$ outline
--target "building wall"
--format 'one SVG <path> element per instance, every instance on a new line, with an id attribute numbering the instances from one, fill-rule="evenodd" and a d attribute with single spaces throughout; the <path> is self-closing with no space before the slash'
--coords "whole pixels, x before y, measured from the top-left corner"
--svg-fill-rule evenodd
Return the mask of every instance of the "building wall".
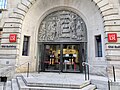
<path id="1" fill-rule="evenodd" d="M 107 46 L 119 46 L 120 40 L 119 36 L 120 30 L 120 5 L 118 1 L 119 0 L 92 0 L 94 1 L 88 0 L 22 0 L 20 1 L 18 0 L 14 2 L 9 2 L 9 4 L 8 11 L 4 11 L 3 13 L 5 18 L 2 19 L 4 23 L 2 40 L 2 45 L 12 45 L 17 47 L 15 48 L 2 48 L 1 47 L 0 56 L 4 58 L 1 60 L 1 64 L 5 64 L 7 62 L 5 61 L 10 61 L 11 65 L 15 63 L 17 64 L 15 65 L 20 65 L 28 61 L 31 61 L 31 71 L 35 71 L 37 66 L 36 63 L 38 63 L 37 55 L 38 51 L 36 47 L 37 47 L 38 30 L 40 25 L 40 23 L 45 16 L 54 11 L 61 9 L 65 9 L 70 10 L 76 13 L 82 17 L 85 22 L 87 27 L 88 43 L 88 48 L 87 52 L 88 52 L 87 58 L 88 62 L 92 65 L 106 65 L 107 63 L 112 64 L 119 64 L 120 54 L 120 48 L 110 48 Z M 103 57 L 95 57 L 95 35 L 99 35 L 100 33 L 102 37 L 102 41 L 103 49 L 102 47 L 103 53 Z M 24 34 L 30 36 L 30 45 L 29 56 L 22 56 L 22 52 L 23 38 Z M 110 33 L 117 33 L 118 37 L 118 41 L 114 43 L 109 43 L 107 39 L 108 39 L 107 34 Z M 17 42 L 15 43 L 10 43 L 9 40 L 9 33 L 13 33 L 17 34 Z M 27 70 L 27 63 L 19 68 L 19 71 L 23 72 Z"/>
<path id="2" fill-rule="evenodd" d="M 40 2 L 36 2 L 31 8 L 26 15 L 23 22 L 22 30 L 25 30 L 22 33 L 22 38 L 23 40 L 23 35 L 27 35 L 32 37 L 31 38 L 32 43 L 30 45 L 30 55 L 29 57 L 25 57 L 21 56 L 19 60 L 19 61 L 26 60 L 30 60 L 31 57 L 33 61 L 33 62 L 37 62 L 37 48 L 33 48 L 33 47 L 37 47 L 37 43 L 38 29 L 40 25 L 41 20 L 47 15 L 52 12 L 57 10 L 66 8 L 67 9 L 77 13 L 83 18 L 87 26 L 88 42 L 88 58 L 90 63 L 97 63 L 98 61 L 102 63 L 105 63 L 105 59 L 104 58 L 105 54 L 103 53 L 103 57 L 101 58 L 96 58 L 95 55 L 95 48 L 90 48 L 93 46 L 95 47 L 94 36 L 97 35 L 102 34 L 102 38 L 105 36 L 103 36 L 104 31 L 103 27 L 102 18 L 99 11 L 97 6 L 95 6 L 93 2 L 87 1 L 82 1 L 81 5 L 79 5 L 77 1 L 72 1 L 74 2 L 72 5 L 70 1 L 66 3 L 63 1 L 57 2 L 59 1 L 53 1 L 54 3 L 42 1 L 38 1 Z M 22 48 L 24 47 L 21 47 L 20 55 L 22 55 Z M 85 6 L 86 3 L 89 7 L 87 8 Z M 104 43 L 104 40 L 103 38 L 102 42 L 103 41 L 102 43 Z M 104 52 L 104 44 L 103 45 L 103 50 Z M 32 15 L 35 18 L 31 18 Z M 22 46 L 22 41 L 20 46 Z M 48 5 L 47 6 L 47 7 L 44 6 Z M 35 64 L 34 68 L 36 66 Z M 98 17 L 97 19 L 95 18 Z M 88 9 L 89 8 L 89 11 Z M 94 53 L 91 53 L 92 52 Z"/>
<path id="3" fill-rule="evenodd" d="M 20 0 L 13 0 L 11 3 L 11 0 L 7 0 L 7 9 L 3 10 L 1 10 L 2 12 L 0 15 L 0 20 L 1 18 L 0 23 L 0 27 L 2 28 L 3 27 L 5 22 L 8 21 L 9 14 L 13 13 L 13 12 L 17 6 L 18 3 L 20 3 Z"/>

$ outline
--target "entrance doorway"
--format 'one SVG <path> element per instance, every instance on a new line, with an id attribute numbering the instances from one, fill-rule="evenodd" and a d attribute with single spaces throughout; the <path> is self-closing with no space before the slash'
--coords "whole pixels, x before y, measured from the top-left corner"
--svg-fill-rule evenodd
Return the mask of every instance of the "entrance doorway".
<path id="1" fill-rule="evenodd" d="M 83 70 L 82 62 L 86 60 L 84 60 L 85 54 L 83 54 L 83 43 L 69 44 L 65 43 L 59 44 L 61 43 L 53 44 L 43 43 L 39 46 L 41 46 L 40 50 L 41 48 L 40 52 L 42 52 L 40 56 L 41 56 L 40 59 L 39 68 L 40 70 L 38 71 L 51 71 L 66 72 L 81 72 L 82 74 Z M 43 47 L 45 48 L 42 48 Z"/>
<path id="2" fill-rule="evenodd" d="M 74 12 L 67 10 L 58 10 L 60 11 L 55 11 L 51 13 L 43 19 L 40 25 L 38 33 L 38 47 L 40 48 L 39 53 L 39 71 L 53 71 L 70 72 L 83 72 L 82 62 L 85 61 L 86 51 L 87 34 L 87 30 L 86 25 L 84 21 L 79 15 Z"/>

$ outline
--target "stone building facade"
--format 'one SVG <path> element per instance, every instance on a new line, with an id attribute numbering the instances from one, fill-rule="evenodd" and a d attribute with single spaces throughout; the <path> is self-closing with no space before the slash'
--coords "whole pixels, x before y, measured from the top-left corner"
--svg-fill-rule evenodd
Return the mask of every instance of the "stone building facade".
<path id="1" fill-rule="evenodd" d="M 109 65 L 118 65 L 119 67 L 120 61 L 120 1 L 118 0 L 11 0 L 7 0 L 7 6 L 5 10 L 1 9 L 2 13 L 1 18 L 0 27 L 2 30 L 1 44 L 0 53 L 0 64 L 8 66 L 8 65 L 13 66 L 18 66 L 16 70 L 19 72 L 25 72 L 27 69 L 27 62 L 30 62 L 30 68 L 31 72 L 34 71 L 44 71 L 46 67 L 45 66 L 42 59 L 45 59 L 44 55 L 45 51 L 43 48 L 50 48 L 51 46 L 49 45 L 54 45 L 58 44 L 60 48 L 59 51 L 59 57 L 64 56 L 63 54 L 64 50 L 63 49 L 64 45 L 77 45 L 79 49 L 77 55 L 79 56 L 78 58 L 83 61 L 79 61 L 80 67 L 79 69 L 82 68 L 82 62 L 84 61 L 88 62 L 91 66 L 97 66 L 98 70 Z M 62 59 L 61 57 L 59 63 L 61 68 L 59 68 L 61 71 L 66 67 L 62 67 L 63 63 Z M 95 73 L 95 70 L 91 69 L 91 73 Z M 27 50 L 23 47 L 25 46 L 26 47 L 27 44 Z M 14 39 L 12 40 L 14 41 L 10 41 L 10 38 Z M 74 68 L 78 68 L 75 65 Z M 84 24 L 83 27 L 80 25 Z M 72 56 L 76 56 L 76 55 L 72 55 Z M 25 44 L 27 41 L 26 45 Z"/>

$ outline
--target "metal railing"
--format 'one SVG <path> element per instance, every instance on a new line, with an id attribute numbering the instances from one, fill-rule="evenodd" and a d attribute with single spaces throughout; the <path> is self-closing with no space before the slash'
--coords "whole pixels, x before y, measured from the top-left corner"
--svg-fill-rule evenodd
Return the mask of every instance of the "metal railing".
<path id="1" fill-rule="evenodd" d="M 83 62 L 82 65 L 84 67 L 85 73 L 85 80 L 87 80 L 87 73 L 88 75 L 88 81 L 90 78 L 90 68 L 97 69 L 95 70 L 103 76 L 105 77 L 109 77 L 107 75 L 100 71 L 94 66 L 86 62 Z"/>
<path id="2" fill-rule="evenodd" d="M 107 75 L 106 75 L 102 72 L 99 71 L 96 69 L 96 72 L 97 70 L 100 74 L 101 72 L 101 76 L 102 74 L 103 76 L 108 78 L 108 90 L 110 90 L 110 82 L 112 82 L 112 81 L 109 77 L 108 73 L 107 69 L 108 71 L 108 67 L 112 67 L 112 70 L 114 82 L 116 82 L 116 76 L 115 69 L 114 65 L 109 65 L 106 67 L 106 71 Z M 83 62 L 82 64 L 84 68 L 85 72 L 85 80 L 89 80 L 90 78 L 90 68 L 94 68 L 95 69 L 97 67 L 95 67 L 92 65 L 86 62 Z"/>
<path id="3" fill-rule="evenodd" d="M 30 63 L 33 63 L 30 61 L 28 61 L 24 63 L 19 65 L 18 67 L 17 65 L 15 69 L 20 67 L 26 64 L 27 64 L 27 70 L 26 74 L 27 72 L 27 77 L 29 77 L 30 65 Z"/>
<path id="4" fill-rule="evenodd" d="M 29 77 L 29 72 L 30 66 L 29 68 L 30 64 L 31 63 L 33 62 L 29 61 L 28 61 L 24 63 L 19 65 L 18 67 L 17 65 L 15 69 L 20 67 L 26 64 L 27 64 L 27 71 L 26 74 L 27 72 L 27 77 Z"/>
<path id="5" fill-rule="evenodd" d="M 6 71 L 2 73 L 1 72 L 2 76 L 0 77 L 4 78 L 2 77 L 6 77 L 6 81 L 5 79 L 3 86 L 3 90 L 5 90 L 6 85 L 7 77 L 6 75 L 10 73 L 10 72 L 15 70 L 15 69 L 20 67 L 26 64 L 27 64 L 27 77 L 29 77 L 29 69 L 30 61 L 28 61 L 18 66 L 11 66 L 11 67 L 6 69 Z M 6 66 L 5 65 L 4 67 L 1 68 L 7 67 Z M 8 66 L 9 67 L 8 65 L 7 68 Z"/>
<path id="6" fill-rule="evenodd" d="M 26 64 L 27 64 L 27 70 L 26 74 L 27 72 L 27 77 L 29 77 L 29 71 L 30 67 L 29 67 L 31 62 L 29 61 L 26 62 L 21 64 L 17 66 L 10 66 L 12 67 L 8 69 L 10 70 L 6 70 L 6 71 L 2 73 L 2 76 L 7 76 L 7 73 L 8 75 L 11 71 L 16 69 Z M 5 67 L 6 67 L 6 66 L 5 65 Z M 8 66 L 7 65 L 7 67 L 8 67 Z"/>

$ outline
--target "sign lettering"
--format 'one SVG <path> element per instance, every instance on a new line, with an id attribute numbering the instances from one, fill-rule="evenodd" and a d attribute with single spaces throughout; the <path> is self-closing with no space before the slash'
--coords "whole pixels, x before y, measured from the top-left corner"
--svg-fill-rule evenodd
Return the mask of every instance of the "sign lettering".
<path id="1" fill-rule="evenodd" d="M 113 49 L 120 49 L 120 45 L 111 45 L 107 46 L 108 48 Z"/>

